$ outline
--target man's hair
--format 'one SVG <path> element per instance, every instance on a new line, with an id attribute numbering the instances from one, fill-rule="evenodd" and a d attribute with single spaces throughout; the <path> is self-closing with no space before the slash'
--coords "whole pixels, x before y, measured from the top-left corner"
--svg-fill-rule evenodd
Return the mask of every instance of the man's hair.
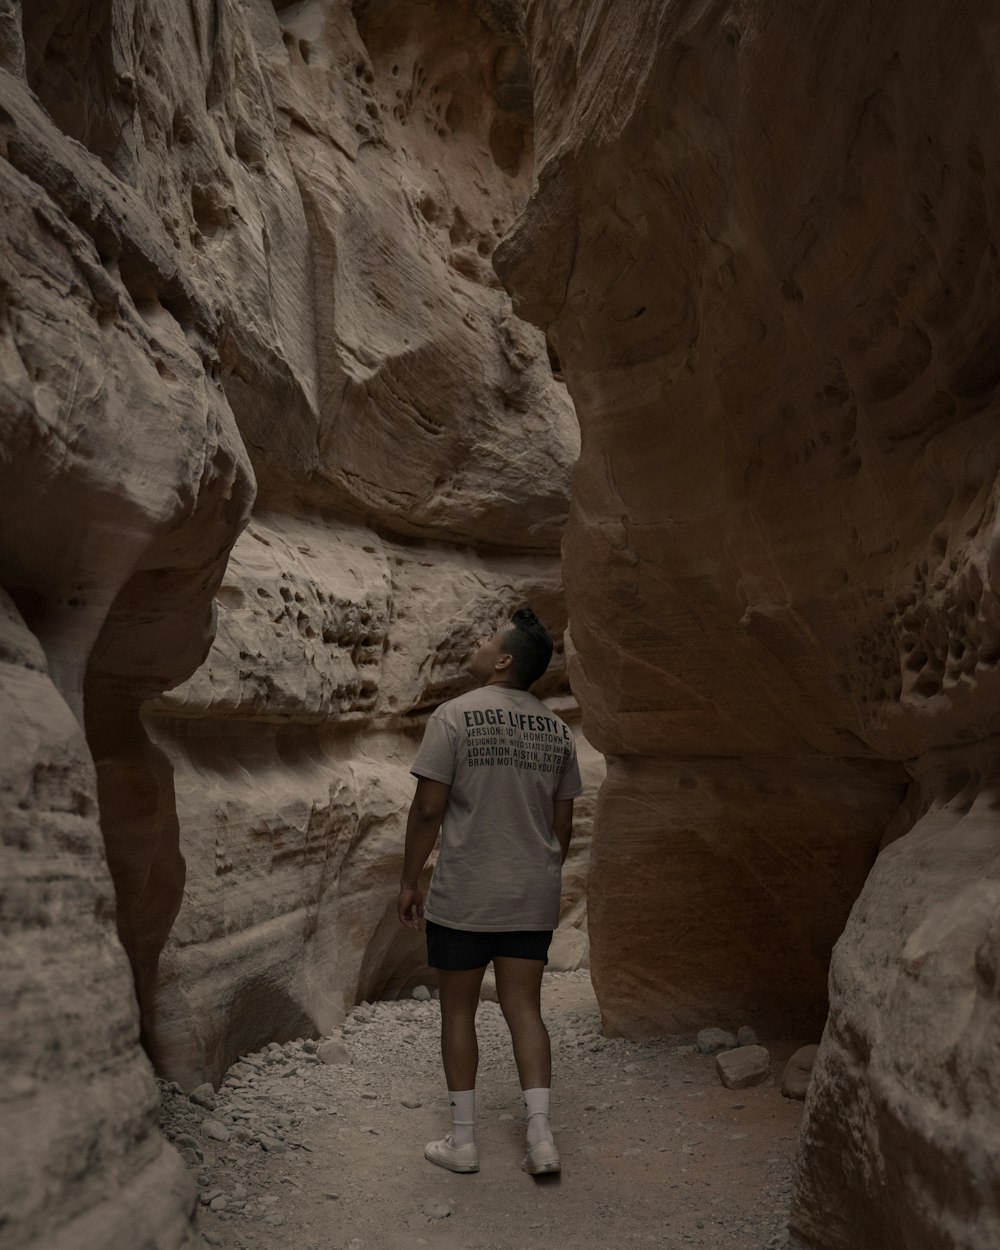
<path id="1" fill-rule="evenodd" d="M 512 657 L 511 673 L 514 683 L 525 690 L 543 675 L 549 664 L 553 649 L 553 641 L 544 626 L 530 608 L 520 608 L 511 615 L 512 627 L 507 633 L 503 641 L 504 648 Z"/>

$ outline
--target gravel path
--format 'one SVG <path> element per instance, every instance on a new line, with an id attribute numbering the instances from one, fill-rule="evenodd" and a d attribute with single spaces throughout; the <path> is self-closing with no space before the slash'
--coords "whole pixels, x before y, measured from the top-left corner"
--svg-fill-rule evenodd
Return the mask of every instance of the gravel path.
<path id="1" fill-rule="evenodd" d="M 349 1063 L 322 1063 L 314 1040 L 291 1042 L 245 1058 L 231 1069 L 218 1095 L 205 1086 L 189 1098 L 176 1086 L 162 1082 L 164 1131 L 183 1152 L 201 1190 L 200 1226 L 205 1244 L 243 1250 L 400 1250 L 429 1245 L 446 1250 L 526 1250 L 530 1247 L 684 1247 L 690 1250 L 771 1250 L 784 1245 L 792 1156 L 802 1105 L 783 1099 L 775 1082 L 735 1093 L 720 1086 L 713 1061 L 676 1038 L 641 1044 L 603 1038 L 589 977 L 583 972 L 550 974 L 544 981 L 543 1010 L 552 1035 L 554 1060 L 553 1125 L 563 1158 L 562 1176 L 533 1179 L 519 1170 L 523 1139 L 522 1105 L 504 1021 L 495 1002 L 482 1002 L 478 1019 L 481 1054 L 477 1112 L 482 1171 L 458 1177 L 423 1161 L 423 1144 L 449 1128 L 438 1055 L 439 1006 L 434 1000 L 386 1002 L 356 1008 L 342 1030 Z M 797 1042 L 770 1045 L 776 1077 Z"/>

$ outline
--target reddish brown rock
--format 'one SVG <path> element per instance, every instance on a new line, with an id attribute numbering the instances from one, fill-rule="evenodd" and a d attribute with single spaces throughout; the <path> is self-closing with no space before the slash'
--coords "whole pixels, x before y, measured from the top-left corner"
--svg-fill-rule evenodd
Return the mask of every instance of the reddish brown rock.
<path id="1" fill-rule="evenodd" d="M 614 758 L 601 802 L 591 917 L 594 973 L 607 1018 L 636 1033 L 667 1028 L 693 993 L 710 1020 L 734 997 L 767 1000 L 771 1022 L 789 1029 L 825 1008 L 822 966 L 879 844 L 886 844 L 833 960 L 831 1014 L 809 1097 L 796 1225 L 809 1250 L 996 1245 L 999 1202 L 989 1186 L 996 1051 L 988 1042 L 994 945 L 992 767 L 975 761 L 1000 732 L 996 225 L 998 217 L 993 21 L 978 4 L 748 8 L 557 0 L 527 9 L 536 114 L 536 190 L 495 260 L 520 312 L 545 329 L 581 417 L 583 444 L 564 554 L 573 642 L 572 676 L 589 737 Z M 953 794 L 967 793 L 975 818 L 929 816 L 924 773 L 949 757 Z M 765 765 L 777 784 L 766 799 L 743 803 L 744 779 Z M 669 780 L 684 770 L 695 780 L 690 795 Z M 772 881 L 779 897 L 762 917 Z M 973 825 L 983 842 L 965 850 Z"/>
<path id="2" fill-rule="evenodd" d="M 881 834 L 899 799 L 865 769 L 819 757 L 675 760 L 622 756 L 611 759 L 595 822 L 589 900 L 592 972 L 606 1030 L 612 1034 L 646 1038 L 669 1032 L 695 1032 L 705 1021 L 753 1019 L 765 1036 L 822 1029 L 829 955 L 878 849 Z"/>

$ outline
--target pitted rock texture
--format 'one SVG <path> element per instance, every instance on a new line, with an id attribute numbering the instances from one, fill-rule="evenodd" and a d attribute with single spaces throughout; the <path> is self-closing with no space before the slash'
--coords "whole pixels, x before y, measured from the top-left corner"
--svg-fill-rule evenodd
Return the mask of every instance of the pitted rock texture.
<path id="1" fill-rule="evenodd" d="M 185 900 L 161 959 L 149 1039 L 160 1069 L 186 1085 L 219 1077 L 235 1054 L 271 1041 L 331 1028 L 358 997 L 397 993 L 426 972 L 422 940 L 400 927 L 393 910 L 406 810 L 414 783 L 407 770 L 430 709 L 468 687 L 463 662 L 504 611 L 529 601 L 558 637 L 566 624 L 557 557 L 579 432 L 565 388 L 554 380 L 541 333 L 517 319 L 488 262 L 494 246 L 525 200 L 531 165 L 531 118 L 526 63 L 514 11 L 503 5 L 350 5 L 330 2 L 253 10 L 253 35 L 274 107 L 274 141 L 290 165 L 305 217 L 312 268 L 299 296 L 313 307 L 316 369 L 310 410 L 300 424 L 265 378 L 223 366 L 228 393 L 254 463 L 260 491 L 254 517 L 236 545 L 218 600 L 218 635 L 207 661 L 191 680 L 146 706 L 147 724 L 173 765 L 181 848 L 189 873 Z M 584 811 L 564 898 L 569 966 L 586 960 L 584 892 L 588 828 Z M 567 701 L 562 646 L 538 694 Z M 604 766 L 592 752 L 590 806 Z"/>
<path id="2" fill-rule="evenodd" d="M 991 920 L 959 901 L 982 888 L 983 864 L 960 853 L 957 828 L 940 922 L 923 931 L 926 959 L 906 961 L 907 937 L 932 916 L 923 852 L 923 768 L 947 751 L 959 772 L 1000 728 L 997 376 L 997 151 L 992 20 L 978 4 L 774 7 L 555 1 L 527 6 L 534 84 L 537 185 L 527 209 L 494 258 L 520 312 L 545 330 L 576 404 L 584 437 L 565 549 L 575 685 L 590 738 L 615 759 L 602 805 L 592 906 L 593 971 L 605 1014 L 626 1034 L 680 1024 L 687 1005 L 662 961 L 655 1021 L 647 1020 L 646 954 L 671 948 L 686 992 L 686 967 L 699 962 L 699 994 L 725 1018 L 734 960 L 746 969 L 745 944 L 784 947 L 787 959 L 761 964 L 737 992 L 770 996 L 776 1018 L 824 1011 L 821 965 L 877 847 L 886 846 L 869 888 L 888 899 L 885 958 L 876 958 L 859 910 L 848 923 L 834 966 L 831 1024 L 815 1070 L 817 1096 L 809 1101 L 800 1223 L 810 1247 L 851 1245 L 846 1228 L 872 1230 L 871 1246 L 993 1246 L 997 1195 L 968 1192 L 991 1131 L 977 1120 L 967 1143 L 932 1122 L 957 1123 L 975 1099 L 966 1051 L 949 1052 L 949 1078 L 934 1094 L 924 1082 L 905 1111 L 880 1086 L 882 1065 L 906 1067 L 926 1030 L 951 1037 L 954 1024 L 935 969 L 940 957 L 961 985 L 989 984 Z M 766 926 L 732 908 L 705 911 L 679 936 L 671 903 L 701 898 L 705 883 L 744 879 L 751 898 L 772 879 L 759 863 L 776 824 L 792 880 L 802 856 L 801 890 L 785 892 Z M 739 781 L 763 759 L 781 777 L 773 804 L 695 809 L 681 787 L 652 813 L 642 803 L 676 768 Z M 865 770 L 855 798 L 813 815 L 802 807 L 800 769 L 807 758 L 843 775 Z M 893 1228 L 883 1188 L 905 1175 L 909 1215 Z M 988 1075 L 995 1085 L 996 1051 L 973 1029 L 962 1043 Z M 634 872 L 636 830 L 652 863 L 670 855 L 676 872 Z M 786 963 L 815 959 L 816 975 L 780 982 Z M 837 1187 L 832 1159 L 850 1157 L 851 1200 Z M 909 995 L 890 1022 L 891 988 L 905 967 Z M 934 1194 L 955 1173 L 955 1200 L 939 1206 Z M 996 839 L 997 817 L 984 799 L 980 819 Z M 868 1040 L 885 1038 L 868 1067 Z M 853 1115 L 871 1126 L 854 1138 Z"/>
<path id="3" fill-rule="evenodd" d="M 553 378 L 543 334 L 519 320 L 490 268 L 490 253 L 527 196 L 532 144 L 530 92 L 517 7 L 504 3 L 366 4 L 324 0 L 277 6 L 265 0 L 195 0 L 175 15 L 154 4 L 56 3 L 0 5 L 0 380 L 7 419 L 0 438 L 0 572 L 92 754 L 106 861 L 82 838 L 65 854 L 86 864 L 102 919 L 112 905 L 138 993 L 145 1043 L 161 1063 L 198 1083 L 241 1049 L 330 1024 L 357 993 L 394 992 L 410 983 L 423 958 L 389 926 L 390 877 L 398 872 L 409 757 L 427 711 L 460 688 L 462 659 L 505 610 L 529 599 L 557 633 L 565 625 L 557 558 L 578 434 L 566 389 Z M 162 1199 L 144 1201 L 136 1177 L 160 1146 L 129 1118 L 143 1103 L 135 1028 L 121 964 L 86 1062 L 104 1074 L 107 1104 L 130 1106 L 101 1127 L 108 1107 L 82 1103 L 79 1134 L 104 1134 L 87 1186 L 22 1194 L 14 1159 L 4 1159 L 4 1186 L 48 1223 L 17 1206 L 18 1235 L 31 1244 L 113 1244 L 102 1203 L 127 1230 L 120 1243 L 174 1248 L 185 1240 L 186 1207 L 171 1191 L 169 1153 L 160 1160 Z M 542 693 L 573 712 L 561 658 Z M 567 898 L 567 922 L 583 942 L 579 893 Z M 40 1026 L 40 1047 L 56 1046 L 60 1016 Z M 132 1142 L 127 1166 L 105 1162 Z"/>

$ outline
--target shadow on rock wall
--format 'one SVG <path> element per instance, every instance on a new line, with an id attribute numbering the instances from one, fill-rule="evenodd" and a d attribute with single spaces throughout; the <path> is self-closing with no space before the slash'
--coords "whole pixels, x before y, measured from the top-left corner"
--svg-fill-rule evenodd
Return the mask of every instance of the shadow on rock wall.
<path id="1" fill-rule="evenodd" d="M 584 431 L 565 550 L 576 689 L 589 738 L 612 757 L 594 852 L 592 927 L 595 979 L 610 1027 L 634 1035 L 703 1021 L 735 1025 L 755 1003 L 773 1028 L 798 1029 L 824 1012 L 823 966 L 834 934 L 830 1013 L 807 1111 L 794 1235 L 814 1250 L 911 1250 L 918 1246 L 993 1247 L 1000 1215 L 992 1168 L 1000 1106 L 1000 1066 L 988 1038 L 995 1011 L 996 746 L 1000 732 L 998 340 L 996 22 L 979 4 L 664 5 L 560 1 L 529 4 L 538 187 L 495 260 L 520 313 L 548 331 Z"/>

